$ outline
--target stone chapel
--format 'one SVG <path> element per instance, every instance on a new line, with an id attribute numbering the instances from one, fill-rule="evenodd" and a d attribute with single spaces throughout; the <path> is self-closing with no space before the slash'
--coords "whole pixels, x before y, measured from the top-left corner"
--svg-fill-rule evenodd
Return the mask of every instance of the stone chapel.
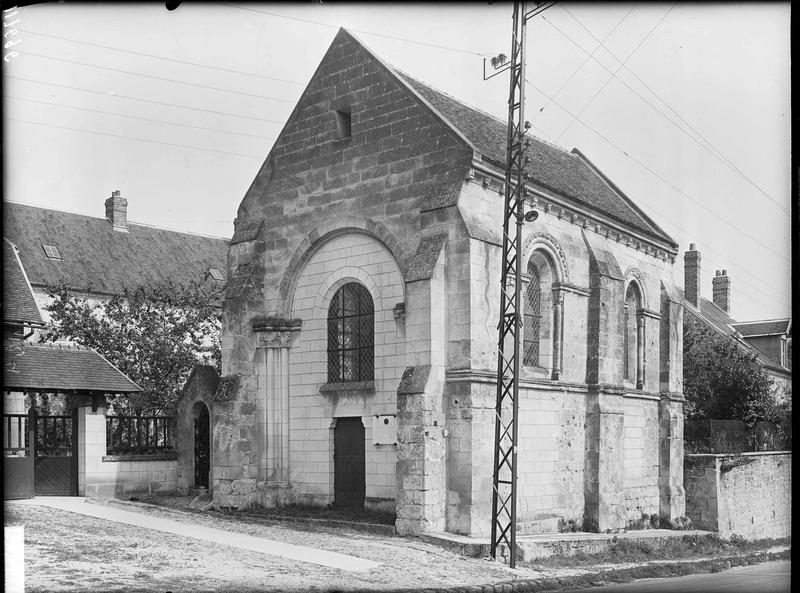
<path id="1" fill-rule="evenodd" d="M 229 252 L 223 318 L 223 375 L 212 406 L 212 491 L 219 506 L 348 505 L 395 512 L 398 533 L 443 532 L 485 536 L 490 531 L 502 232 L 506 122 L 475 109 L 387 65 L 346 30 L 340 29 L 239 206 Z M 528 199 L 541 215 L 524 226 L 524 326 L 520 408 L 518 515 L 520 533 L 618 530 L 652 519 L 672 519 L 683 515 L 682 304 L 671 278 L 678 245 L 577 149 L 570 152 L 532 137 L 527 169 Z"/>

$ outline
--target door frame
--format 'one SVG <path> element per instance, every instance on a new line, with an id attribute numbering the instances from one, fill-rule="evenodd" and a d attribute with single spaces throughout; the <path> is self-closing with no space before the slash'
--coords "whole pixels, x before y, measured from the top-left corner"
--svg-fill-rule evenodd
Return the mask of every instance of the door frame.
<path id="1" fill-rule="evenodd" d="M 366 499 L 366 429 L 362 416 L 344 417 L 335 418 L 335 424 L 333 428 L 333 476 L 332 505 L 353 508 L 364 508 Z M 354 426 L 360 436 L 359 443 L 359 455 L 354 455 L 361 458 L 361 479 L 360 490 L 349 490 L 337 489 L 337 485 L 341 485 L 340 475 L 337 471 L 342 465 L 341 451 L 337 451 L 336 440 L 337 431 L 347 425 Z M 356 493 L 360 496 L 360 503 L 352 504 L 353 497 L 349 500 L 337 494 Z"/>

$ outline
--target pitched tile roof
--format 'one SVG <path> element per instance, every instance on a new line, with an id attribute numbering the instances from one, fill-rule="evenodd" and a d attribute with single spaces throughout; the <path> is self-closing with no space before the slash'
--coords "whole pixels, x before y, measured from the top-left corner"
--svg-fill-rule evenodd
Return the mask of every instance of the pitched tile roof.
<path id="1" fill-rule="evenodd" d="M 675 247 L 677 243 L 642 212 L 636 205 L 605 177 L 576 149 L 570 152 L 530 135 L 532 143 L 529 149 L 530 162 L 526 168 L 526 174 L 537 184 L 554 192 L 560 196 L 608 216 L 628 226 L 660 239 Z M 433 107 L 452 126 L 462 134 L 484 155 L 496 164 L 503 166 L 506 160 L 507 124 L 493 116 L 468 106 L 458 100 L 419 81 L 395 69 L 396 74 Z"/>
<path id="2" fill-rule="evenodd" d="M 71 289 L 106 294 L 121 294 L 125 288 L 155 283 L 170 279 L 179 283 L 200 279 L 213 267 L 225 273 L 228 243 L 225 239 L 167 230 L 128 222 L 128 232 L 115 231 L 107 219 L 13 203 L 4 203 L 5 234 L 18 248 L 20 257 L 32 286 L 48 286 L 65 282 Z M 54 245 L 58 250 L 62 259 L 48 259 L 42 245 Z"/>
<path id="3" fill-rule="evenodd" d="M 76 390 L 109 393 L 125 393 L 138 392 L 142 390 L 119 370 L 94 350 L 75 345 L 48 344 L 24 342 L 17 342 L 6 346 L 4 370 L 4 388 L 9 389 L 27 390 L 68 391 Z"/>
<path id="4" fill-rule="evenodd" d="M 685 314 L 691 315 L 708 327 L 725 336 L 734 336 L 738 333 L 737 322 L 711 301 L 701 297 L 699 310 L 686 301 L 683 289 L 677 288 L 683 302 Z M 752 344 L 744 340 L 738 340 L 740 345 L 750 351 L 756 356 L 759 363 L 768 368 L 788 372 L 788 369 L 772 359 L 765 353 Z"/>
<path id="5" fill-rule="evenodd" d="M 26 325 L 42 325 L 43 321 L 33 296 L 32 291 L 13 245 L 8 239 L 4 239 L 3 244 L 4 267 L 3 294 L 3 323 L 12 323 Z"/>
<path id="6" fill-rule="evenodd" d="M 765 336 L 782 335 L 788 332 L 790 319 L 786 318 L 787 319 L 734 323 L 735 329 L 742 335 L 746 337 Z"/>

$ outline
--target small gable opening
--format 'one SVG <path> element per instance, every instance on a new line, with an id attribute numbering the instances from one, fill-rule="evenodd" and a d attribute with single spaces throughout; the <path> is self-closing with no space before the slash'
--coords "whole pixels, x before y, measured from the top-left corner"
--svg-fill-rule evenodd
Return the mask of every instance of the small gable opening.
<path id="1" fill-rule="evenodd" d="M 336 130 L 336 139 L 339 140 L 351 137 L 352 133 L 351 124 L 351 113 L 349 109 L 347 110 L 335 110 Z"/>

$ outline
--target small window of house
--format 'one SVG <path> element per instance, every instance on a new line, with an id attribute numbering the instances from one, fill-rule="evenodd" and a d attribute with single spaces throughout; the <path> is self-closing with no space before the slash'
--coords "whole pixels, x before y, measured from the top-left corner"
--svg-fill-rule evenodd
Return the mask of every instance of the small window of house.
<path id="1" fill-rule="evenodd" d="M 51 245 L 43 245 L 42 246 L 47 258 L 50 259 L 62 260 L 61 256 L 58 250 L 55 246 Z"/>
<path id="2" fill-rule="evenodd" d="M 351 112 L 348 110 L 335 110 L 336 128 L 336 139 L 338 140 L 351 137 Z"/>

